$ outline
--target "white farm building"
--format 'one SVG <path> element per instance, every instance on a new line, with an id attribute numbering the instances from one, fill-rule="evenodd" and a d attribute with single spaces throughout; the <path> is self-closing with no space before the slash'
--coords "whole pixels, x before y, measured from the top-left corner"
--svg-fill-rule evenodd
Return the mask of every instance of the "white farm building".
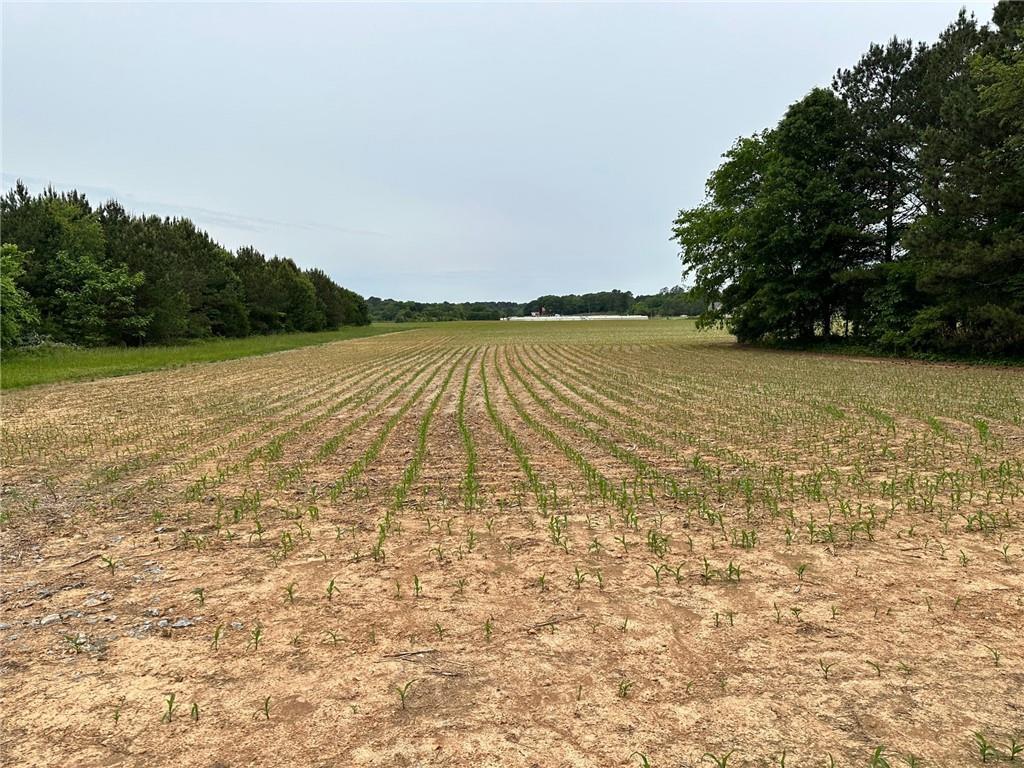
<path id="1" fill-rule="evenodd" d="M 576 321 L 599 320 L 646 320 L 649 318 L 645 315 L 605 315 L 544 315 L 513 317 L 507 317 L 501 319 L 504 321 Z"/>

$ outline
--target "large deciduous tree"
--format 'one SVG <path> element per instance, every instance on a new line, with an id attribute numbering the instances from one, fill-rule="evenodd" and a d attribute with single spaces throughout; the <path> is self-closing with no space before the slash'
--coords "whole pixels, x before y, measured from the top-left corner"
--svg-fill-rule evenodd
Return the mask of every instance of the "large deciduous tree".
<path id="1" fill-rule="evenodd" d="M 790 107 L 774 131 L 737 142 L 708 183 L 706 203 L 695 209 L 681 212 L 675 223 L 674 237 L 680 245 L 685 274 L 692 274 L 698 287 L 711 303 L 703 321 L 725 320 L 739 339 L 809 340 L 817 334 L 828 337 L 837 318 L 845 315 L 848 299 L 841 276 L 864 261 L 866 252 L 862 220 L 866 203 L 854 180 L 860 170 L 854 149 L 854 125 L 847 106 L 826 89 L 816 89 Z"/>
<path id="2" fill-rule="evenodd" d="M 736 144 L 709 180 L 704 204 L 679 214 L 672 233 L 680 245 L 684 274 L 691 274 L 709 303 L 702 322 L 726 322 L 742 340 L 827 340 L 837 326 L 848 337 L 886 349 L 979 355 L 1024 355 L 1024 4 L 1002 1 L 995 8 L 990 28 L 962 11 L 932 46 L 892 38 L 886 45 L 873 45 L 853 68 L 839 70 L 833 81 L 834 96 L 819 89 L 791 107 L 776 128 Z"/>

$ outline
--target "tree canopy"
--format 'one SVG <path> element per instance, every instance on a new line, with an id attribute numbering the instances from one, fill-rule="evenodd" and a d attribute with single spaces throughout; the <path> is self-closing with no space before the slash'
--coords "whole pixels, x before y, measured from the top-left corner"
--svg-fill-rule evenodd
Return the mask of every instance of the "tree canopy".
<path id="1" fill-rule="evenodd" d="M 296 331 L 316 331 L 369 323 L 369 312 L 363 297 L 336 284 L 322 269 L 302 270 L 289 258 L 267 258 L 249 246 L 230 253 L 188 219 L 130 215 L 116 200 L 94 209 L 83 194 L 47 189 L 34 197 L 20 181 L 0 199 L 4 245 L 2 313 L 4 345 L 16 344 L 32 336 L 81 345 L 163 343 L 187 339 Z"/>
<path id="2" fill-rule="evenodd" d="M 790 107 L 776 126 L 736 142 L 708 180 L 706 200 L 695 208 L 680 211 L 673 228 L 684 270 L 708 305 L 700 321 L 727 325 L 741 341 L 813 343 L 841 337 L 892 351 L 1004 356 L 1024 355 L 1024 4 L 999 2 L 990 25 L 982 25 L 962 11 L 933 45 L 917 45 L 894 38 L 884 45 L 873 45 L 852 68 L 838 71 L 830 89 L 816 88 Z"/>

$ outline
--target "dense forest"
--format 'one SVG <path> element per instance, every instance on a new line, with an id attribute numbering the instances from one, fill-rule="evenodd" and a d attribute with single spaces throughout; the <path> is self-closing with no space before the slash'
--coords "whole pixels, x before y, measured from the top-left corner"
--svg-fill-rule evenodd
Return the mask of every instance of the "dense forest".
<path id="1" fill-rule="evenodd" d="M 736 142 L 707 183 L 707 198 L 700 207 L 681 211 L 673 227 L 685 271 L 709 304 L 701 322 L 726 324 L 741 340 L 786 343 L 854 342 L 887 351 L 988 356 L 1024 355 L 1024 3 L 999 2 L 990 25 L 980 25 L 963 11 L 931 46 L 898 39 L 872 46 L 852 68 L 838 70 L 829 89 L 817 88 L 791 106 L 775 127 Z"/>
<path id="2" fill-rule="evenodd" d="M 187 219 L 131 215 L 114 200 L 94 209 L 79 192 L 59 193 L 50 188 L 33 197 L 20 181 L 0 201 L 2 233 L 2 340 L 4 346 L 40 339 L 84 345 L 135 345 L 211 337 L 323 330 L 370 322 L 364 298 L 338 285 L 320 269 L 302 270 L 289 258 L 268 258 L 249 246 L 232 254 Z"/>
<path id="3" fill-rule="evenodd" d="M 503 317 L 528 315 L 536 313 L 569 315 L 580 314 L 630 314 L 671 317 L 702 314 L 706 307 L 704 301 L 690 290 L 677 286 L 670 288 L 664 288 L 657 294 L 635 296 L 630 292 L 616 290 L 583 294 L 546 295 L 525 303 L 507 302 L 427 303 L 370 297 L 367 302 L 371 319 L 377 322 L 423 322 L 457 320 L 496 320 Z"/>

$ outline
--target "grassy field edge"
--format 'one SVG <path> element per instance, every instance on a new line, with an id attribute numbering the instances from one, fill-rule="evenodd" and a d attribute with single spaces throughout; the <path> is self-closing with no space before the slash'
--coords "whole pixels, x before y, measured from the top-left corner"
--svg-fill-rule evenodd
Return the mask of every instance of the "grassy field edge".
<path id="1" fill-rule="evenodd" d="M 374 323 L 368 326 L 347 327 L 334 331 L 253 336 L 235 339 L 213 339 L 178 345 L 132 347 L 70 348 L 48 348 L 40 350 L 18 350 L 4 351 L 0 360 L 0 390 L 6 391 L 50 383 L 99 379 L 202 363 L 217 362 L 284 351 L 345 340 L 363 338 L 418 328 L 420 324 Z"/>

